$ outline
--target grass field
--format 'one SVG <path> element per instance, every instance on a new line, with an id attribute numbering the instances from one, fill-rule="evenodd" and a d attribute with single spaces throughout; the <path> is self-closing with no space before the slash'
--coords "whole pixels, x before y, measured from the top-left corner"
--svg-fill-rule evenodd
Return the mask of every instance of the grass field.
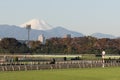
<path id="1" fill-rule="evenodd" d="M 120 78 L 120 69 L 119 67 L 115 68 L 116 67 L 112 68 L 92 68 L 76 69 L 63 69 L 51 70 L 47 70 L 31 71 L 21 71 L 5 72 L 0 72 L 0 80 L 119 80 Z"/>

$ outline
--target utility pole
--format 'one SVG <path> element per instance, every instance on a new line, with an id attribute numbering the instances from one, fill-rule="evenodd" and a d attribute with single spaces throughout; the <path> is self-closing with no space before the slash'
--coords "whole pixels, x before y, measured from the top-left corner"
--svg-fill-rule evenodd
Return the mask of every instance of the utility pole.
<path id="1" fill-rule="evenodd" d="M 30 39 L 30 34 L 31 26 L 32 25 L 28 24 L 27 23 L 26 28 L 28 31 L 28 40 L 27 42 L 29 49 L 30 47 L 29 43 Z"/>

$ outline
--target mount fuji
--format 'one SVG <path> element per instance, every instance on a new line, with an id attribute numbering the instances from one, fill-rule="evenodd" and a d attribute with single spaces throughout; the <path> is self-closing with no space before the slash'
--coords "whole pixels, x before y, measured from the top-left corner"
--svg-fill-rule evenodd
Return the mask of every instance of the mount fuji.
<path id="1" fill-rule="evenodd" d="M 30 36 L 30 40 L 37 40 L 39 35 L 44 34 L 45 37 L 47 38 L 58 37 L 62 37 L 66 35 L 67 34 L 71 34 L 72 37 L 81 37 L 85 36 L 81 33 L 65 29 L 66 28 L 60 27 L 53 27 L 43 20 L 41 20 L 33 19 L 19 26 L 11 25 L 0 25 L 0 38 L 9 37 L 15 38 L 19 40 L 27 40 L 28 33 L 26 32 L 28 32 L 26 28 L 25 29 L 26 25 L 30 24 L 31 25 Z"/>
<path id="2" fill-rule="evenodd" d="M 48 30 L 52 29 L 52 26 L 50 25 L 46 22 L 43 20 L 33 19 L 19 26 L 24 27 L 29 24 L 30 24 L 32 29 L 39 30 Z"/>
<path id="3" fill-rule="evenodd" d="M 11 25 L 0 25 L 0 38 L 10 37 L 15 38 L 19 40 L 27 40 L 28 35 L 27 31 L 28 32 L 26 28 L 25 29 L 26 25 L 30 24 L 31 26 L 30 36 L 30 40 L 37 40 L 39 35 L 44 34 L 45 37 L 47 38 L 58 37 L 62 37 L 66 35 L 67 34 L 71 34 L 72 37 L 81 37 L 85 36 L 81 33 L 65 29 L 65 28 L 60 26 L 54 27 L 49 24 L 43 20 L 41 20 L 33 19 L 19 26 Z M 95 33 L 91 35 L 91 36 L 99 38 L 115 38 L 114 36 L 106 34 L 99 33 Z"/>

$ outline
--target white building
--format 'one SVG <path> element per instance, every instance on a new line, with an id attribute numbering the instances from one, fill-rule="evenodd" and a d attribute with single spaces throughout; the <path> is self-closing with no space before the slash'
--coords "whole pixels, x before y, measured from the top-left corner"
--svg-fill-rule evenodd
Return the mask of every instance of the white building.
<path id="1" fill-rule="evenodd" d="M 71 34 L 67 34 L 63 37 L 66 38 L 71 38 Z"/>
<path id="2" fill-rule="evenodd" d="M 43 44 L 45 44 L 45 38 L 43 34 L 42 34 L 38 37 L 38 41 L 39 41 Z"/>

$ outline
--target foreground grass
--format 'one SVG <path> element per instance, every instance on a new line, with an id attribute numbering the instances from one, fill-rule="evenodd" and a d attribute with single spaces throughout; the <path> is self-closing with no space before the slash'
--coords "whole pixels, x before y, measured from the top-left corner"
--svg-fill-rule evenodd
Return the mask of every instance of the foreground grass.
<path id="1" fill-rule="evenodd" d="M 93 68 L 89 69 L 91 68 L 81 69 L 68 69 L 52 70 L 47 70 L 31 71 L 21 71 L 5 72 L 0 72 L 0 80 L 119 80 L 120 78 L 120 68 L 116 67 L 118 68 Z"/>

